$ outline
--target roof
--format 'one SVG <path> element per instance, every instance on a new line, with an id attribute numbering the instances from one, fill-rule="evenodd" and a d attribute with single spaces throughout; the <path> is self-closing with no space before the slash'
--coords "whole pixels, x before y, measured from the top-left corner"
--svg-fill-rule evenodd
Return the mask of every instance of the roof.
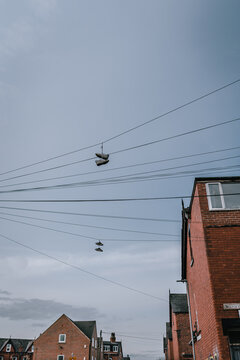
<path id="1" fill-rule="evenodd" d="M 96 321 L 76 321 L 70 320 L 89 338 L 90 339 L 91 339 L 95 328 L 96 326 Z"/>
<path id="2" fill-rule="evenodd" d="M 187 296 L 186 294 L 170 294 L 169 298 L 170 306 L 171 310 L 172 308 L 173 313 L 188 313 L 188 309 Z"/>
<path id="3" fill-rule="evenodd" d="M 32 339 L 20 339 L 4 338 L 0 338 L 0 351 L 4 348 L 6 344 L 10 343 L 13 345 L 15 352 L 27 352 L 29 348 L 33 341 Z"/>
<path id="4" fill-rule="evenodd" d="M 121 345 L 121 341 L 117 341 L 113 342 L 109 341 L 103 341 L 103 344 L 106 345 L 112 345 L 110 344 L 115 345 Z"/>
<path id="5" fill-rule="evenodd" d="M 167 349 L 167 341 L 166 337 L 163 337 L 163 351 L 165 352 Z"/>
<path id="6" fill-rule="evenodd" d="M 168 323 L 167 321 L 166 326 L 166 331 L 167 339 L 172 340 L 172 329 L 169 321 Z"/>

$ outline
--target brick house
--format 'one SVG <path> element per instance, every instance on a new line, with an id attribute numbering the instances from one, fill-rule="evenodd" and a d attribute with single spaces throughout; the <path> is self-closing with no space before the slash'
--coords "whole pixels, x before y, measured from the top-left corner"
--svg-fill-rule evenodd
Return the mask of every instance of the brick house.
<path id="1" fill-rule="evenodd" d="M 72 320 L 64 314 L 57 320 L 34 341 L 34 355 L 33 360 L 95 360 L 99 359 L 99 352 L 101 348 L 99 350 L 99 342 L 97 336 L 96 321 L 74 321 Z"/>
<path id="2" fill-rule="evenodd" d="M 122 344 L 121 341 L 116 341 L 116 337 L 114 332 L 112 333 L 111 334 L 110 341 L 103 341 L 103 354 L 104 360 L 122 360 L 123 358 Z"/>
<path id="3" fill-rule="evenodd" d="M 194 183 L 190 206 L 182 210 L 182 280 L 186 285 L 190 305 L 189 309 L 191 316 L 190 326 L 192 330 L 193 359 L 200 360 L 214 359 L 221 360 L 240 360 L 240 320 L 239 316 L 240 302 L 240 177 L 221 177 L 219 178 L 196 178 Z"/>
<path id="4" fill-rule="evenodd" d="M 166 325 L 167 332 L 167 336 L 164 340 L 164 351 L 166 360 L 187 360 L 192 359 L 192 348 L 190 344 L 191 336 L 189 322 L 188 306 L 186 294 L 173 294 L 169 293 L 169 313 L 170 321 Z"/>
<path id="5" fill-rule="evenodd" d="M 0 360 L 32 360 L 33 356 L 33 340 L 25 339 L 0 338 Z"/>
<path id="6" fill-rule="evenodd" d="M 168 323 L 167 321 L 166 326 L 166 337 L 164 339 L 164 347 L 165 359 L 168 360 L 173 360 L 173 351 L 172 334 L 172 328 L 169 321 Z"/>

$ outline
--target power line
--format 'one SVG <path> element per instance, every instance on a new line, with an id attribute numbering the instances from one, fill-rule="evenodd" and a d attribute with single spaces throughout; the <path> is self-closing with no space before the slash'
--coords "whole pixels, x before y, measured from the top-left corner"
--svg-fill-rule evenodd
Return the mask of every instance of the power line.
<path id="1" fill-rule="evenodd" d="M 113 136 L 104 140 L 104 143 L 108 142 L 121 136 L 145 125 L 155 121 L 181 109 L 190 105 L 211 95 L 227 88 L 239 82 L 240 78 L 233 81 L 224 85 L 196 98 L 185 103 L 168 111 L 157 116 L 145 122 Z M 103 142 L 99 142 L 94 144 L 78 149 L 55 156 L 36 162 L 20 167 L 13 169 L 7 171 L 0 174 L 0 175 L 4 175 L 18 170 L 25 169 L 32 166 L 47 162 L 48 161 L 56 159 L 82 151 L 88 149 L 92 148 L 101 144 Z"/>
<path id="2" fill-rule="evenodd" d="M 235 122 L 240 120 L 240 118 L 235 118 L 237 119 L 234 119 L 223 122 L 208 126 L 189 131 L 184 133 L 178 134 L 173 136 L 160 139 L 150 142 L 123 149 L 110 153 L 111 155 L 131 150 L 161 142 L 172 139 L 180 137 L 194 133 L 212 128 L 224 125 Z M 64 167 L 91 160 L 95 159 L 95 157 L 85 159 L 65 164 L 64 164 L 49 168 L 36 171 L 29 173 L 16 176 L 4 179 L 1 179 L 0 182 L 1 182 L 31 175 L 44 172 L 58 169 Z"/>
<path id="3" fill-rule="evenodd" d="M 100 226 L 90 225 L 76 223 L 61 221 L 47 219 L 39 218 L 34 217 L 30 216 L 5 213 L 6 212 L 0 212 L 0 214 L 4 215 L 17 217 L 29 219 L 34 220 L 60 224 L 67 225 L 82 227 L 92 228 L 108 230 L 115 231 L 127 232 L 132 233 L 136 233 L 152 235 L 156 236 L 157 235 L 165 236 L 178 237 L 178 235 L 166 233 L 149 232 L 145 231 L 135 230 L 122 229 L 118 228 L 112 228 Z"/>
<path id="4" fill-rule="evenodd" d="M 83 173 L 80 173 L 69 175 L 54 177 L 43 179 L 24 182 L 6 185 L 1 185 L 0 188 L 10 187 L 15 186 L 22 185 L 39 182 L 62 179 L 72 177 L 87 175 L 91 174 L 100 173 L 119 170 L 123 169 L 130 168 L 158 163 L 189 158 L 197 156 L 209 155 L 210 154 L 222 152 L 235 150 L 240 148 L 240 146 L 229 148 L 228 148 L 211 151 L 194 154 L 186 155 L 175 157 L 158 160 L 150 162 L 146 162 L 142 163 L 128 165 L 115 168 L 101 170 L 95 171 L 91 171 Z"/>
<path id="5" fill-rule="evenodd" d="M 101 144 L 101 143 L 102 142 L 98 143 L 88 146 L 62 154 L 52 157 L 27 165 L 17 168 L 1 173 L 0 172 L 0 176 L 3 175 L 19 170 L 26 169 L 24 168 L 32 167 L 32 166 L 41 164 L 51 160 L 57 159 L 64 156 L 73 154 L 81 151 L 84 150 L 92 148 Z M 86 161 L 85 159 L 84 161 Z"/>
<path id="6" fill-rule="evenodd" d="M 72 212 L 58 211 L 50 210 L 36 209 L 22 208 L 16 207 L 0 206 L 1 209 L 8 209 L 20 211 L 32 212 L 47 213 L 65 215 L 82 216 L 87 217 L 106 218 L 119 219 L 126 220 L 147 221 L 160 222 L 181 223 L 181 221 L 174 219 L 153 218 L 137 217 L 123 216 L 113 215 L 93 214 L 86 213 Z"/>
<path id="7" fill-rule="evenodd" d="M 235 118 L 237 119 L 234 119 L 227 121 L 204 127 L 186 132 L 172 136 L 160 139 L 142 144 L 130 147 L 120 150 L 115 151 L 109 154 L 111 154 L 111 155 L 124 152 L 127 151 L 151 145 L 161 142 L 173 139 L 180 137 L 198 132 L 212 128 L 224 125 L 235 122 L 240 120 L 240 118 Z"/>
<path id="8" fill-rule="evenodd" d="M 153 197 L 131 198 L 123 198 L 101 199 L 23 199 L 19 200 L 7 199 L 0 199 L 0 202 L 7 202 L 34 203 L 32 202 L 39 203 L 85 203 L 90 202 L 88 203 L 95 202 L 122 202 L 141 201 L 145 201 L 166 200 L 174 200 L 185 199 L 198 198 L 207 197 L 207 195 L 192 196 L 190 195 L 183 195 L 179 196 L 173 196 Z M 224 194 L 224 196 L 233 196 L 240 195 L 240 193 L 232 193 L 228 194 Z M 211 195 L 211 197 L 218 197 L 221 195 Z"/>
<path id="9" fill-rule="evenodd" d="M 0 219 L 5 220 L 16 223 L 18 223 L 30 226 L 35 227 L 46 230 L 48 230 L 65 234 L 75 236 L 93 240 L 96 241 L 113 242 L 133 242 L 137 241 L 147 242 L 168 242 L 166 241 L 173 242 L 179 242 L 179 240 L 164 240 L 160 239 L 156 240 L 146 239 L 139 240 L 131 239 L 112 239 L 98 238 L 90 236 L 70 232 L 52 228 L 47 227 L 39 225 L 29 223 L 13 219 L 6 218 L 4 217 L 0 217 Z"/>
<path id="10" fill-rule="evenodd" d="M 105 140 L 104 143 L 108 142 L 121 136 L 145 125 L 155 121 L 159 119 L 190 105 L 209 96 L 222 90 L 239 82 L 240 80 L 240 79 L 238 79 L 234 81 L 223 86 L 205 94 L 201 96 L 183 104 L 166 112 L 151 119 L 143 123 L 131 128 L 116 135 Z"/>
<path id="11" fill-rule="evenodd" d="M 54 170 L 68 166 L 74 165 L 80 163 L 92 160 L 96 158 L 97 157 L 93 157 L 89 158 L 76 161 L 69 163 L 56 166 L 40 170 L 25 174 L 19 175 L 5 179 L 1 179 L 0 182 L 3 182 L 8 180 L 12 180 L 18 178 L 24 177 L 26 176 L 33 175 L 44 172 Z"/>
<path id="12" fill-rule="evenodd" d="M 134 182 L 138 180 L 143 178 L 135 175 L 153 174 L 158 172 L 177 169 L 210 163 L 227 160 L 238 158 L 240 157 L 240 155 L 235 156 L 227 157 L 218 159 L 201 162 L 183 165 L 176 166 L 163 169 L 151 170 L 152 171 L 139 172 L 127 175 L 123 175 L 115 177 L 107 178 L 102 178 L 98 179 L 79 182 L 63 184 L 43 186 L 41 187 L 23 188 L 11 190 L 0 190 L 0 194 L 20 192 L 31 191 L 47 190 L 56 189 L 61 189 L 75 187 L 95 185 L 99 185 L 103 184 L 104 185 L 116 183 L 121 182 L 129 182 L 125 180 L 130 179 L 130 182 Z M 151 179 L 154 177 L 161 177 L 185 173 L 189 173 L 189 171 L 184 171 L 186 172 L 182 172 L 174 174 L 162 174 L 152 175 L 148 178 L 149 177 L 144 177 L 144 179 Z M 219 168 L 212 168 L 199 170 L 196 172 L 205 171 L 219 170 Z M 230 166 L 231 168 L 236 166 Z"/>
<path id="13" fill-rule="evenodd" d="M 59 259 L 53 256 L 22 243 L 6 236 L 2 234 L 0 234 L 0 236 L 13 243 L 37 253 L 41 255 L 51 259 L 67 266 L 92 276 L 99 279 L 103 280 L 112 284 L 129 290 L 155 299 L 158 300 L 168 302 L 168 300 L 150 294 L 140 290 L 131 287 L 115 281 L 111 280 L 99 275 L 92 272 L 86 270 L 78 266 Z"/>
<path id="14" fill-rule="evenodd" d="M 145 340 L 158 341 L 159 343 L 160 339 L 151 338 L 145 337 L 134 336 L 130 335 L 126 335 L 115 332 L 118 337 L 126 337 Z M 111 332 L 102 331 L 102 333 L 107 334 L 111 334 Z"/>

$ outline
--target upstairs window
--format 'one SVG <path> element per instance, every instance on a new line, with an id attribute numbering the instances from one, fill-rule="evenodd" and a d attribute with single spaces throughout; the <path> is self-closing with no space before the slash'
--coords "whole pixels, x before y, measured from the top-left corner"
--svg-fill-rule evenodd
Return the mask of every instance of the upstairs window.
<path id="1" fill-rule="evenodd" d="M 66 334 L 59 334 L 59 343 L 65 343 L 66 341 Z"/>
<path id="2" fill-rule="evenodd" d="M 104 345 L 104 351 L 108 352 L 109 350 L 110 352 L 110 345 Z"/>
<path id="3" fill-rule="evenodd" d="M 6 352 L 11 352 L 11 344 L 7 344 L 6 348 Z"/>
<path id="4" fill-rule="evenodd" d="M 206 187 L 208 198 L 209 209 L 212 210 L 222 210 L 224 209 L 229 210 L 240 209 L 240 183 L 207 183 Z"/>
<path id="5" fill-rule="evenodd" d="M 118 352 L 118 347 L 119 346 L 115 345 L 113 347 L 113 352 Z"/>

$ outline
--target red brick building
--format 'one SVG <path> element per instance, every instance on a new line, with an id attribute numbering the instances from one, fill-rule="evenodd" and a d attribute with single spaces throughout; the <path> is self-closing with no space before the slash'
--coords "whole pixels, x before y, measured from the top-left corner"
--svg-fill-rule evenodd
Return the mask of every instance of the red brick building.
<path id="1" fill-rule="evenodd" d="M 0 360 L 32 360 L 34 347 L 33 349 L 33 340 L 25 339 L 0 338 Z"/>
<path id="2" fill-rule="evenodd" d="M 163 341 L 164 347 L 165 359 L 168 360 L 173 360 L 173 350 L 172 333 L 172 328 L 170 322 L 167 322 L 166 325 L 166 336 Z"/>
<path id="3" fill-rule="evenodd" d="M 115 333 L 111 333 L 110 341 L 103 341 L 103 354 L 104 360 L 122 360 L 123 358 L 122 344 L 120 341 L 116 341 L 116 338 Z"/>
<path id="4" fill-rule="evenodd" d="M 183 208 L 182 217 L 182 281 L 186 282 L 190 306 L 191 319 L 190 324 L 192 328 L 193 350 L 194 359 L 199 360 L 215 359 L 220 360 L 240 360 L 240 320 L 239 316 L 240 302 L 240 177 L 221 177 L 219 178 L 196 178 L 194 184 L 190 207 Z"/>
<path id="5" fill-rule="evenodd" d="M 34 355 L 33 360 L 96 360 L 102 357 L 98 354 L 102 349 L 98 347 L 100 343 L 97 337 L 96 321 L 73 321 L 64 314 L 55 322 L 34 341 Z"/>
<path id="6" fill-rule="evenodd" d="M 189 322 L 188 306 L 187 302 L 187 298 L 186 294 L 173 294 L 169 293 L 169 312 L 170 322 L 166 324 L 167 335 L 164 339 L 164 344 L 165 360 L 187 360 L 192 359 L 192 348 L 190 344 L 191 336 Z"/>

